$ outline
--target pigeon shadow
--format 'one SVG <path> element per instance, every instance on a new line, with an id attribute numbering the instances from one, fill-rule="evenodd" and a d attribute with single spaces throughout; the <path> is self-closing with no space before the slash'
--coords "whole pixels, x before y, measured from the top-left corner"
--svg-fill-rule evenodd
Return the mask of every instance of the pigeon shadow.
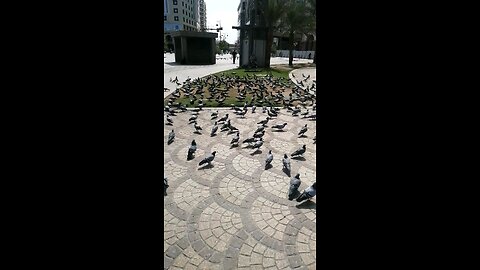
<path id="1" fill-rule="evenodd" d="M 285 132 L 285 130 L 279 130 L 273 129 L 272 132 Z"/>
<path id="2" fill-rule="evenodd" d="M 290 171 L 285 168 L 282 168 L 282 170 L 289 178 L 291 176 Z"/>
<path id="3" fill-rule="evenodd" d="M 167 123 L 164 125 L 173 126 L 173 124 L 169 123 Z"/>
<path id="4" fill-rule="evenodd" d="M 256 150 L 250 154 L 252 156 L 257 154 L 261 154 L 262 152 L 262 151 L 258 149 Z"/>
<path id="5" fill-rule="evenodd" d="M 306 160 L 304 157 L 300 156 L 295 156 L 297 157 L 292 157 L 292 159 L 304 161 Z"/>
<path id="6" fill-rule="evenodd" d="M 187 156 L 187 161 L 193 160 L 194 158 L 194 156 Z"/>
<path id="7" fill-rule="evenodd" d="M 169 141 L 168 143 L 167 141 L 167 145 L 171 145 L 169 144 L 173 143 L 173 141 Z"/>
<path id="8" fill-rule="evenodd" d="M 197 134 L 201 135 L 202 134 L 198 131 L 196 131 L 192 133 Z"/>
<path id="9" fill-rule="evenodd" d="M 265 170 L 267 170 L 273 167 L 273 165 L 271 164 L 269 164 L 265 166 Z"/>
<path id="10" fill-rule="evenodd" d="M 217 134 L 213 134 L 213 136 L 211 133 L 210 137 L 214 137 L 218 135 Z"/>
<path id="11" fill-rule="evenodd" d="M 303 202 L 298 205 L 294 206 L 297 208 L 302 209 L 316 209 L 316 203 L 310 200 L 307 200 Z"/>
<path id="12" fill-rule="evenodd" d="M 303 134 L 302 135 L 297 138 L 306 138 L 307 136 Z"/>
<path id="13" fill-rule="evenodd" d="M 200 170 L 209 169 L 214 167 L 214 165 L 212 164 L 208 164 L 204 166 L 197 169 Z"/>
<path id="14" fill-rule="evenodd" d="M 238 147 L 238 144 L 234 144 L 230 146 L 230 149 Z"/>

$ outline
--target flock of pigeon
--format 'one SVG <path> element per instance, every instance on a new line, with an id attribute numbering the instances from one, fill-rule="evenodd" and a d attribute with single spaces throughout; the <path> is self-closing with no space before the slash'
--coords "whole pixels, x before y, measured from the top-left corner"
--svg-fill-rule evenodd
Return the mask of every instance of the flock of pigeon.
<path id="1" fill-rule="evenodd" d="M 267 115 L 265 119 L 257 123 L 257 127 L 252 136 L 244 139 L 241 143 L 255 150 L 252 155 L 259 151 L 264 144 L 265 130 L 268 126 L 269 121 L 279 116 L 280 108 L 273 107 L 280 103 L 294 117 L 300 117 L 312 121 L 316 120 L 315 92 L 311 95 L 311 91 L 316 88 L 314 83 L 310 89 L 287 84 L 284 80 L 270 76 L 261 77 L 248 75 L 243 78 L 237 77 L 227 77 L 223 75 L 211 75 L 204 78 L 198 78 L 194 80 L 188 78 L 180 89 L 175 90 L 165 107 L 166 119 L 166 125 L 174 127 L 174 117 L 179 113 L 190 111 L 192 116 L 187 120 L 193 127 L 193 134 L 202 135 L 203 128 L 197 123 L 198 117 L 204 106 L 204 100 L 210 101 L 215 100 L 219 105 L 223 105 L 228 96 L 228 92 L 234 89 L 237 101 L 242 102 L 244 106 L 238 106 L 231 104 L 232 113 L 241 118 L 245 118 L 249 108 L 252 114 L 256 113 L 256 106 L 262 106 L 261 112 Z M 220 118 L 218 110 L 210 113 L 210 119 L 214 124 L 208 136 L 214 137 L 219 132 L 225 132 L 229 135 L 234 134 L 230 142 L 231 148 L 239 146 L 240 142 L 240 132 L 231 122 L 231 114 L 227 113 Z M 316 183 L 306 189 L 299 195 L 298 189 L 300 185 L 300 174 L 296 174 L 291 180 L 287 199 L 292 200 L 296 198 L 298 202 L 312 198 L 316 193 Z M 197 148 L 197 142 L 193 139 L 186 154 L 187 161 L 194 159 Z M 283 166 L 282 170 L 290 177 L 291 167 L 289 156 L 285 153 L 282 160 Z M 215 158 L 216 151 L 214 151 L 199 162 L 198 166 L 211 165 Z M 291 158 L 303 157 L 307 147 L 304 143 L 302 147 L 289 154 Z M 179 102 L 174 102 L 182 96 L 190 99 L 190 105 L 196 108 L 189 110 Z M 265 170 L 270 168 L 274 157 L 270 149 L 265 160 Z M 175 142 L 175 132 L 173 128 L 168 135 L 167 146 Z M 287 123 L 271 125 L 272 131 L 283 131 Z M 299 138 L 305 137 L 309 126 L 305 124 L 298 132 Z M 168 186 L 168 180 L 164 176 L 164 195 Z M 284 96 L 287 87 L 292 87 L 288 97 Z M 316 136 L 314 136 L 312 144 L 316 144 Z M 302 114 L 302 107 L 307 110 Z M 176 77 L 174 81 L 180 86 Z M 247 96 L 252 98 L 247 102 Z M 311 106 L 312 112 L 306 106 Z"/>

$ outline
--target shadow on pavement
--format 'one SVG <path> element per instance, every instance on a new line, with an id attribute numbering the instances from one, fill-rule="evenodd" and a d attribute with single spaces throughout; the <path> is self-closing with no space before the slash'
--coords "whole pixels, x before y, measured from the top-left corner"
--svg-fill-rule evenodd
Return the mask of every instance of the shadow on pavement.
<path id="1" fill-rule="evenodd" d="M 303 202 L 298 205 L 296 205 L 296 208 L 303 209 L 316 209 L 316 203 L 312 201 L 308 200 L 307 200 Z"/>

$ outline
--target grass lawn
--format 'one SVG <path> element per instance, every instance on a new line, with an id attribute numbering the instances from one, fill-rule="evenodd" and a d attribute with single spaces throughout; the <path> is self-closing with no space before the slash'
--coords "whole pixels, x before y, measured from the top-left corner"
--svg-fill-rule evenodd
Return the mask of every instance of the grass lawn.
<path id="1" fill-rule="evenodd" d="M 236 68 L 238 69 L 234 69 L 220 72 L 213 74 L 215 75 L 219 75 L 223 74 L 228 77 L 234 76 L 245 77 L 247 73 L 249 77 L 250 76 L 253 76 L 254 73 L 257 76 L 261 75 L 259 76 L 271 75 L 274 77 L 279 77 L 289 79 L 288 75 L 290 71 L 285 69 L 267 68 L 250 69 Z"/>
<path id="2" fill-rule="evenodd" d="M 236 76 L 242 78 L 247 75 L 251 77 L 255 74 L 255 76 L 263 76 L 270 75 L 276 78 L 282 78 L 284 82 L 293 85 L 288 76 L 288 75 L 292 69 L 302 67 L 305 65 L 299 66 L 294 64 L 294 67 L 290 67 L 287 65 L 279 65 L 269 68 L 245 69 L 241 68 L 223 71 L 211 75 L 222 75 L 227 77 L 231 77 Z M 237 94 L 237 90 L 233 89 L 229 89 L 228 96 L 225 101 L 223 105 L 218 104 L 215 100 L 209 101 L 206 99 L 203 100 L 205 105 L 204 107 L 230 107 L 232 103 L 238 106 L 243 106 L 245 101 L 249 103 L 253 97 L 248 93 L 244 101 L 238 101 L 235 97 Z M 190 98 L 185 96 L 184 96 L 183 92 L 180 97 L 175 100 L 175 103 L 179 103 L 188 107 L 195 107 L 198 103 L 198 99 L 194 104 L 190 104 Z M 284 97 L 291 93 L 291 87 L 286 87 L 283 93 Z M 171 95 L 164 100 L 164 105 L 168 105 L 168 99 Z M 274 106 L 282 106 L 282 104 L 272 102 Z M 205 96 L 209 96 L 209 92 L 210 91 L 206 90 Z M 261 106 L 261 104 L 256 102 L 256 107 Z M 271 92 L 273 90 L 268 87 L 267 91 Z M 197 97 L 201 97 L 198 94 Z"/>

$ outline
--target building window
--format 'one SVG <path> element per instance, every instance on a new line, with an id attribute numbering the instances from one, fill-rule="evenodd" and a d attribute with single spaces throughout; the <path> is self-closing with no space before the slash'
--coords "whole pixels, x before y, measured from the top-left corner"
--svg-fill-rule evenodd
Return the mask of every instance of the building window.
<path id="1" fill-rule="evenodd" d="M 178 8 L 174 8 L 173 11 L 174 13 L 178 13 Z"/>
<path id="2" fill-rule="evenodd" d="M 174 20 L 177 21 L 179 20 L 179 17 L 178 16 L 174 16 Z"/>
<path id="3" fill-rule="evenodd" d="M 178 3 L 178 1 L 177 0 L 173 0 L 173 5 L 177 5 Z"/>
<path id="4" fill-rule="evenodd" d="M 182 7 L 184 7 L 184 2 L 182 0 Z"/>
<path id="5" fill-rule="evenodd" d="M 183 9 L 182 10 L 182 14 L 186 15 L 185 14 L 185 13 Z"/>
<path id="6" fill-rule="evenodd" d="M 168 20 L 167 19 L 167 16 L 164 16 L 164 21 Z"/>

